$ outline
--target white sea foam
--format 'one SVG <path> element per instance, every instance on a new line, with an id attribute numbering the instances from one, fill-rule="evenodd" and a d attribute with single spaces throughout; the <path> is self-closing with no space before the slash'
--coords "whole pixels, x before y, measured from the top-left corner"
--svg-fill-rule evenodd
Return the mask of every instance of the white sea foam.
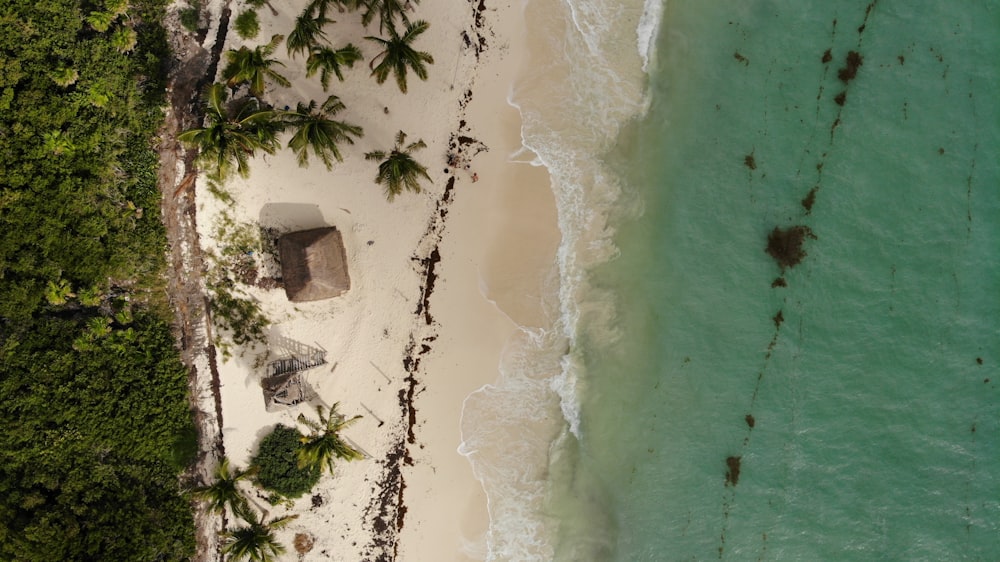
<path id="1" fill-rule="evenodd" d="M 642 68 L 643 72 L 650 72 L 650 63 L 655 64 L 655 50 L 660 26 L 663 16 L 666 0 L 646 0 L 637 30 L 637 47 L 639 55 L 643 61 Z"/>
<path id="2" fill-rule="evenodd" d="M 610 222 L 621 194 L 621 184 L 601 159 L 613 148 L 623 126 L 646 110 L 645 73 L 648 54 L 635 52 L 635 40 L 653 45 L 659 14 L 651 0 L 643 7 L 641 1 L 566 0 L 558 4 L 531 2 L 525 5 L 525 20 L 534 44 L 544 44 L 531 58 L 542 62 L 525 73 L 515 86 L 508 102 L 522 114 L 522 145 L 534 155 L 532 165 L 545 165 L 551 176 L 562 240 L 557 253 L 558 285 L 551 288 L 557 320 L 547 331 L 524 331 L 511 341 L 504 354 L 498 381 L 468 396 L 463 409 L 461 453 L 468 458 L 488 497 L 490 526 L 487 536 L 487 560 L 548 561 L 560 557 L 555 525 L 548 506 L 554 492 L 552 479 L 573 478 L 575 456 L 563 453 L 586 432 L 580 398 L 585 389 L 584 360 L 578 344 L 583 325 L 589 337 L 611 342 L 615 339 L 613 297 L 590 286 L 588 271 L 618 255 Z"/>

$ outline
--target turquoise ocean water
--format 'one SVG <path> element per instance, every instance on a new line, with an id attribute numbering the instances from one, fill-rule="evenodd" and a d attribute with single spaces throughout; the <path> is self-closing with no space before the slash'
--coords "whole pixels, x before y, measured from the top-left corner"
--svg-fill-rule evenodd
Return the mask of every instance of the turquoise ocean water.
<path id="1" fill-rule="evenodd" d="M 524 117 L 524 143 L 551 173 L 564 237 L 550 304 L 553 328 L 526 332 L 506 352 L 500 381 L 468 398 L 463 422 L 464 448 L 491 501 L 490 559 L 582 561 L 735 560 L 1000 560 L 1000 2 L 761 0 L 651 3 L 572 0 L 525 8 L 540 65 L 524 77 L 510 97 Z M 783 268 L 765 251 L 770 233 L 797 229 L 803 235 L 801 263 Z"/>

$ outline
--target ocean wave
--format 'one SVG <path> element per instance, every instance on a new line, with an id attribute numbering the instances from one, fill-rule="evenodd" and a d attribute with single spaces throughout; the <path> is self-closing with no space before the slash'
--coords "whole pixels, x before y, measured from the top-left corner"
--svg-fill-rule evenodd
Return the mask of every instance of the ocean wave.
<path id="1" fill-rule="evenodd" d="M 565 0 L 559 3 L 528 2 L 523 12 L 533 48 L 531 60 L 539 62 L 524 72 L 513 88 L 509 103 L 521 113 L 523 146 L 534 154 L 531 164 L 545 166 L 550 175 L 562 237 L 557 253 L 558 285 L 551 288 L 558 310 L 554 324 L 545 330 L 523 330 L 505 349 L 497 383 L 482 388 L 465 399 L 461 426 L 463 442 L 459 450 L 470 462 L 488 497 L 490 526 L 486 539 L 488 560 L 546 561 L 574 555 L 558 544 L 557 512 L 550 509 L 551 498 L 562 489 L 558 482 L 573 478 L 576 455 L 569 454 L 584 432 L 580 397 L 586 386 L 585 364 L 577 342 L 584 326 L 590 341 L 614 342 L 614 296 L 589 285 L 589 271 L 617 256 L 612 222 L 623 189 L 619 179 L 603 160 L 628 122 L 646 113 L 646 74 L 662 8 L 656 1 Z M 605 550 L 607 540 L 602 539 L 587 547 Z"/>

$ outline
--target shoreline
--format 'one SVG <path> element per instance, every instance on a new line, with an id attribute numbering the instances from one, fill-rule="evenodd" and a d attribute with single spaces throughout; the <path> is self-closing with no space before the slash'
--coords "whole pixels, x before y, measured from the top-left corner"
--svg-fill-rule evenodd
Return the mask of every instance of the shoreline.
<path id="1" fill-rule="evenodd" d="M 265 411 L 258 380 L 267 357 L 234 348 L 233 357 L 218 359 L 221 449 L 236 466 L 246 466 L 257 443 L 278 422 L 292 427 L 299 412 L 314 418 L 312 405 L 340 402 L 343 414 L 365 416 L 343 434 L 371 458 L 337 465 L 334 477 L 325 475 L 311 493 L 287 506 L 269 506 L 270 515 L 297 514 L 299 519 L 277 535 L 293 557 L 292 538 L 305 533 L 313 544 L 303 559 L 320 559 L 332 552 L 363 560 L 476 560 L 485 557 L 482 547 L 489 522 L 487 500 L 466 458 L 459 454 L 461 413 L 467 395 L 497 380 L 501 352 L 518 329 L 512 318 L 539 323 L 545 316 L 521 294 L 536 295 L 548 271 L 537 272 L 538 263 L 553 263 L 558 237 L 553 199 L 545 169 L 512 165 L 508 156 L 521 148 L 519 122 L 499 115 L 514 112 L 501 94 L 511 86 L 515 64 L 510 25 L 522 16 L 511 6 L 487 9 L 481 2 L 467 14 L 421 5 L 415 18 L 431 21 L 430 32 L 415 45 L 435 54 L 427 83 L 410 76 L 410 93 L 402 96 L 391 81 L 379 87 L 357 66 L 331 88 L 349 108 L 340 119 L 365 126 L 365 135 L 329 173 L 319 162 L 299 169 L 289 151 L 252 159 L 250 179 L 231 178 L 224 186 L 235 202 L 230 207 L 207 192 L 202 178 L 196 184 L 199 243 L 209 257 L 223 245 L 218 224 L 228 219 L 286 231 L 330 224 L 342 231 L 352 287 L 343 297 L 312 303 L 288 303 L 281 289 L 248 288 L 272 323 L 267 332 L 272 356 L 298 343 L 324 350 L 330 365 L 305 373 L 316 399 L 279 412 Z M 374 166 L 361 160 L 361 152 L 383 146 L 396 128 L 429 145 L 414 156 L 427 167 L 434 181 L 422 194 L 403 193 L 389 204 L 373 181 Z M 264 94 L 276 107 L 295 98 L 322 99 L 317 79 L 304 79 L 301 57 L 281 69 L 293 87 Z M 304 1 L 274 17 L 260 9 L 261 32 L 251 46 L 266 42 L 272 33 L 286 33 Z M 446 169 L 448 153 L 465 151 L 470 168 Z M 529 259 L 514 246 L 529 239 L 537 245 Z M 347 41 L 338 32 L 353 26 L 349 23 L 331 25 L 337 46 Z M 229 32 L 224 49 L 244 43 Z M 524 200 L 526 185 L 534 185 L 533 198 Z M 485 289 L 484 272 L 495 287 Z M 286 60 L 283 45 L 274 55 Z M 510 315 L 497 309 L 507 303 Z M 345 22 L 354 15 L 338 14 Z"/>

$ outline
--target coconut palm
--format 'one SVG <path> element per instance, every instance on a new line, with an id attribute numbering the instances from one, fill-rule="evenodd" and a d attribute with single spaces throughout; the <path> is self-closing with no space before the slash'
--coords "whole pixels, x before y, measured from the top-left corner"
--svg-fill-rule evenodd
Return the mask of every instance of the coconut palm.
<path id="1" fill-rule="evenodd" d="M 132 29 L 126 26 L 117 28 L 111 35 L 111 42 L 115 49 L 124 54 L 132 51 L 135 47 L 137 43 L 137 33 Z"/>
<path id="2" fill-rule="evenodd" d="M 362 18 L 363 25 L 367 27 L 377 14 L 379 18 L 379 28 L 380 32 L 394 27 L 397 16 L 406 26 L 410 23 L 406 15 L 405 11 L 409 4 L 409 1 L 403 2 L 399 0 L 357 0 L 357 3 L 365 8 Z M 419 3 L 419 0 L 413 0 L 414 3 Z"/>
<path id="3" fill-rule="evenodd" d="M 414 160 L 410 153 L 418 149 L 424 148 L 427 146 L 421 139 L 402 148 L 407 135 L 402 131 L 397 132 L 395 147 L 388 153 L 381 151 L 368 152 L 364 155 L 367 160 L 380 161 L 377 175 L 375 179 L 377 184 L 384 184 L 387 199 L 391 201 L 405 189 L 418 193 L 420 192 L 419 177 L 423 177 L 430 181 L 426 167 Z"/>
<path id="4" fill-rule="evenodd" d="M 433 64 L 433 58 L 430 53 L 417 51 L 410 45 L 417 37 L 429 28 L 429 23 L 421 20 L 408 24 L 402 36 L 398 34 L 394 27 L 389 27 L 390 39 L 369 36 L 365 38 L 381 45 L 385 49 L 371 60 L 370 67 L 379 84 L 383 83 L 392 72 L 395 76 L 396 81 L 401 91 L 405 93 L 407 89 L 406 77 L 408 66 L 422 80 L 427 80 L 427 70 L 424 63 Z M 375 67 L 375 62 L 381 58 L 381 62 Z"/>
<path id="5" fill-rule="evenodd" d="M 317 467 L 321 470 L 327 468 L 332 475 L 334 467 L 334 458 L 350 461 L 362 459 L 364 455 L 352 447 L 339 436 L 340 431 L 362 417 L 360 415 L 347 419 L 336 411 L 340 403 L 336 403 L 331 406 L 329 415 L 325 417 L 322 405 L 317 407 L 319 422 L 306 418 L 302 413 L 297 420 L 312 431 L 300 439 L 302 445 L 298 452 L 298 463 L 300 468 L 308 466 Z"/>
<path id="6" fill-rule="evenodd" d="M 117 19 L 117 15 L 111 12 L 105 11 L 103 12 L 93 11 L 85 18 L 87 23 L 96 31 L 103 33 L 107 31 L 115 20 Z"/>
<path id="7" fill-rule="evenodd" d="M 276 33 L 268 44 L 259 46 L 251 50 L 245 46 L 237 50 L 230 49 L 227 53 L 228 65 L 224 68 L 222 76 L 230 87 L 245 82 L 249 84 L 249 89 L 252 95 L 259 96 L 263 94 L 265 87 L 265 80 L 269 79 L 282 86 L 289 87 L 290 83 L 286 78 L 270 67 L 277 65 L 285 66 L 282 62 L 276 59 L 269 58 L 285 36 Z"/>
<path id="8" fill-rule="evenodd" d="M 52 71 L 49 76 L 58 85 L 62 87 L 67 87 L 75 83 L 79 79 L 79 74 L 77 70 L 71 66 L 67 66 L 63 63 L 60 63 L 55 70 Z"/>
<path id="9" fill-rule="evenodd" d="M 311 48 L 309 56 L 306 62 L 306 76 L 311 78 L 316 72 L 320 72 L 320 79 L 324 92 L 328 89 L 331 74 L 335 74 L 339 81 L 345 80 L 340 69 L 344 66 L 351 67 L 356 62 L 364 59 L 360 49 L 349 43 L 347 46 L 336 50 L 325 46 L 315 45 Z"/>
<path id="10" fill-rule="evenodd" d="M 295 152 L 300 166 L 308 166 L 308 153 L 310 146 L 315 155 L 321 159 L 328 169 L 331 169 L 333 160 L 343 161 L 337 145 L 341 142 L 354 143 L 353 137 L 360 138 L 363 134 L 362 127 L 331 119 L 346 107 L 337 96 L 332 95 L 317 109 L 316 101 L 312 101 L 307 105 L 299 102 L 295 110 L 282 113 L 285 123 L 296 130 L 287 146 Z"/>
<path id="11" fill-rule="evenodd" d="M 311 14 L 311 10 L 308 6 L 296 19 L 295 25 L 286 42 L 287 53 L 294 58 L 298 54 L 308 51 L 311 47 L 320 43 L 320 40 L 327 39 L 323 30 L 323 26 L 334 21 L 322 15 L 315 17 Z"/>
<path id="12" fill-rule="evenodd" d="M 223 181 L 235 167 L 240 176 L 247 177 L 249 173 L 248 160 L 258 149 L 272 155 L 279 145 L 277 136 L 284 126 L 276 112 L 262 107 L 255 99 L 239 99 L 228 107 L 226 103 L 228 96 L 225 84 L 215 82 L 207 91 L 206 127 L 190 129 L 178 135 L 178 140 L 199 148 L 201 163 L 212 166 L 212 179 Z"/>
<path id="13" fill-rule="evenodd" d="M 313 0 L 306 6 L 306 13 L 311 14 L 315 12 L 320 17 L 325 17 L 330 7 L 335 6 L 338 10 L 342 12 L 346 9 L 354 9 L 359 5 L 359 0 Z"/>
<path id="14" fill-rule="evenodd" d="M 295 519 L 297 515 L 286 516 L 265 521 L 260 520 L 254 512 L 249 511 L 242 515 L 247 524 L 223 534 L 223 543 L 222 552 L 229 555 L 229 560 L 250 560 L 256 562 L 271 562 L 286 550 L 284 546 L 276 540 L 274 531 L 285 526 Z"/>
<path id="15" fill-rule="evenodd" d="M 238 489 L 238 483 L 250 477 L 256 472 L 256 467 L 245 470 L 231 470 L 229 459 L 224 457 L 216 468 L 215 473 L 215 480 L 212 484 L 195 489 L 193 495 L 198 499 L 207 501 L 210 509 L 219 512 L 224 512 L 227 507 L 237 516 L 244 517 L 249 512 L 247 500 Z"/>

